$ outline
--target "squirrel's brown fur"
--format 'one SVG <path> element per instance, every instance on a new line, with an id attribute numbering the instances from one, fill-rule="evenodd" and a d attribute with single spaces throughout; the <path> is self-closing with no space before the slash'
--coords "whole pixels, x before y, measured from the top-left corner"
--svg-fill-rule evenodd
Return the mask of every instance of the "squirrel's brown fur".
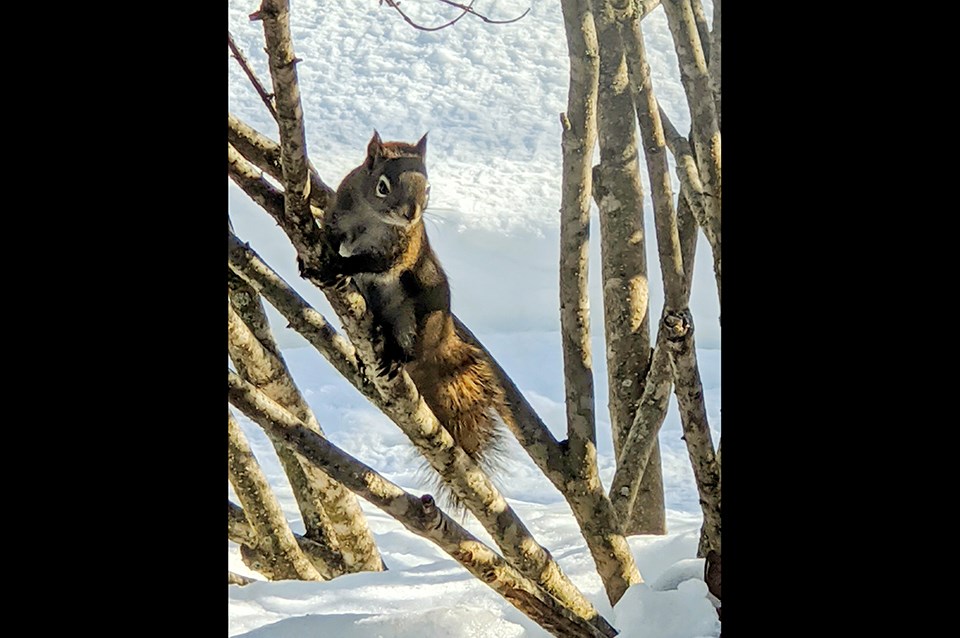
<path id="1" fill-rule="evenodd" d="M 403 365 L 432 411 L 454 439 L 472 459 L 490 462 L 489 453 L 497 447 L 498 429 L 496 414 L 503 401 L 502 392 L 482 351 L 458 337 L 450 310 L 450 291 L 447 278 L 428 240 L 422 216 L 430 194 L 425 165 L 426 135 L 415 145 L 399 142 L 383 143 L 375 131 L 364 162 L 348 174 L 338 188 L 335 203 L 324 222 L 325 233 L 339 257 L 330 264 L 331 276 L 353 276 L 384 337 L 384 358 L 388 371 Z"/>

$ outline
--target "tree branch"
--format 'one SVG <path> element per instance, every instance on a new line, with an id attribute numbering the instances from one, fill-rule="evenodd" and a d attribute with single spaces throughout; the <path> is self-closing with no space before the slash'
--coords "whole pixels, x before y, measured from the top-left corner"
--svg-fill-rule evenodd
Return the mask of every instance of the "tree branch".
<path id="1" fill-rule="evenodd" d="M 228 142 L 247 160 L 279 182 L 283 180 L 279 145 L 240 120 L 231 114 L 228 114 Z M 311 205 L 325 212 L 332 205 L 335 198 L 335 191 L 325 183 L 311 166 L 309 173 L 311 182 L 310 195 L 310 201 Z"/>
<path id="2" fill-rule="evenodd" d="M 245 510 L 254 514 L 250 522 L 256 533 L 258 540 L 257 547 L 265 562 L 260 571 L 272 579 L 322 580 L 333 576 L 327 568 L 321 573 L 298 547 L 282 511 L 239 426 L 228 410 L 228 468 L 230 481 Z"/>
<path id="3" fill-rule="evenodd" d="M 635 112 L 618 19 L 622 12 L 611 1 L 595 2 L 600 48 L 600 67 L 598 113 L 600 164 L 594 167 L 594 195 L 600 212 L 604 323 L 605 329 L 610 415 L 614 438 L 614 450 L 617 457 L 628 434 L 643 391 L 643 381 L 650 365 L 649 294 L 643 214 L 643 191 L 640 179 Z M 661 534 L 665 532 L 665 514 L 660 467 L 652 466 L 650 475 L 645 477 L 644 506 L 630 509 L 635 513 L 632 519 L 621 518 L 625 534 Z"/>
<path id="4" fill-rule="evenodd" d="M 437 27 L 427 27 L 420 25 L 412 20 L 409 16 L 400 9 L 399 3 L 392 0 L 380 0 L 380 6 L 384 4 L 396 10 L 399 15 L 409 24 L 416 29 L 430 32 L 440 30 L 453 25 L 473 10 L 471 8 L 474 0 L 471 0 L 470 6 L 466 7 L 461 7 L 463 10 L 457 17 Z"/>
<path id="5" fill-rule="evenodd" d="M 560 311 L 566 397 L 568 436 L 575 465 L 595 463 L 595 433 L 594 399 L 590 341 L 588 280 L 591 173 L 590 167 L 596 135 L 597 78 L 599 73 L 599 55 L 594 20 L 587 0 L 573 0 L 562 4 L 570 61 L 570 75 L 567 112 L 561 115 L 563 156 L 560 231 L 561 239 L 560 262 Z"/>
<path id="6" fill-rule="evenodd" d="M 647 62 L 639 18 L 628 17 L 620 23 L 627 56 L 630 79 L 651 188 L 656 229 L 657 244 L 664 290 L 666 311 L 678 310 L 687 306 L 689 294 L 686 284 L 676 215 L 673 204 L 673 195 L 665 148 L 665 139 L 657 102 L 653 92 L 649 66 Z"/>
<path id="7" fill-rule="evenodd" d="M 717 555 L 721 555 L 721 503 L 719 466 L 716 459 L 703 398 L 703 389 L 695 354 L 694 335 L 692 317 L 688 311 L 665 316 L 664 322 L 669 326 L 670 334 L 667 344 L 673 373 L 675 392 L 678 401 L 685 440 L 693 469 L 704 517 L 704 551 L 715 551 Z"/>
<path id="8" fill-rule="evenodd" d="M 721 290 L 720 261 L 720 225 L 719 218 L 709 216 L 707 212 L 704 193 L 696 160 L 688 140 L 678 132 L 663 109 L 657 105 L 664 131 L 666 144 L 675 158 L 677 174 L 681 185 L 681 195 L 687 201 L 687 205 L 711 246 L 715 276 L 719 294 Z M 686 274 L 692 275 L 692 266 Z"/>
<path id="9" fill-rule="evenodd" d="M 472 511 L 495 540 L 507 559 L 528 577 L 537 581 L 549 592 L 584 618 L 605 623 L 593 606 L 562 572 L 546 549 L 539 545 L 479 466 L 456 445 L 419 394 L 407 373 L 403 372 L 391 378 L 363 373 L 372 383 L 375 391 L 368 393 L 365 386 L 355 386 L 400 427 L 460 500 Z M 365 371 L 380 369 L 379 341 L 363 298 L 351 281 L 345 279 L 346 285 L 336 288 L 324 288 L 328 299 L 343 323 Z M 257 290 L 297 329 L 302 322 L 298 316 L 299 312 L 288 297 L 275 303 L 270 291 L 266 287 Z M 230 233 L 231 264 L 245 261 L 241 253 L 252 250 L 242 244 Z M 319 336 L 312 332 L 303 334 L 309 341 Z M 333 349 L 325 346 L 321 354 Z"/>
<path id="10" fill-rule="evenodd" d="M 429 495 L 417 499 L 317 434 L 304 427 L 302 423 L 236 374 L 228 371 L 228 395 L 231 403 L 301 456 L 340 480 L 350 488 L 403 524 L 410 531 L 435 543 L 476 576 L 500 594 L 538 624 L 557 636 L 614 636 L 615 630 L 601 631 L 573 613 L 504 561 L 498 555 L 440 510 Z"/>
<path id="11" fill-rule="evenodd" d="M 289 222 L 297 226 L 304 238 L 319 238 L 319 232 L 309 206 L 309 197 L 311 188 L 301 101 L 296 66 L 300 60 L 295 56 L 289 29 L 289 0 L 263 0 L 259 11 L 251 16 L 251 20 L 262 20 L 267 52 L 277 109 L 277 120 L 279 130 L 286 216 Z"/>
<path id="12" fill-rule="evenodd" d="M 712 244 L 719 292 L 721 243 L 720 229 L 721 211 L 721 141 L 713 91 L 702 46 L 698 32 L 691 0 L 664 0 L 664 6 L 671 32 L 673 36 L 679 61 L 681 80 L 687 95 L 691 118 L 694 149 L 702 187 L 705 215 L 712 227 L 714 234 Z"/>
<path id="13" fill-rule="evenodd" d="M 253 71 L 243 53 L 235 43 L 232 35 L 228 30 L 228 45 L 235 58 L 257 92 L 273 118 L 277 120 L 277 113 L 273 101 L 273 95 L 268 93 Z"/>
<path id="14" fill-rule="evenodd" d="M 593 379 L 590 346 L 588 281 L 591 174 L 592 153 L 596 138 L 596 116 L 600 55 L 595 24 L 588 0 L 570 0 L 562 4 L 570 67 L 567 112 L 561 115 L 562 174 L 561 207 L 560 310 L 568 439 L 568 472 L 572 474 L 562 491 L 573 509 L 595 562 L 611 604 L 619 600 L 630 585 L 642 581 L 622 534 L 621 526 L 604 494 L 597 474 Z M 584 502 L 604 503 L 603 520 L 595 514 L 584 516 Z"/>
<path id="15" fill-rule="evenodd" d="M 264 552 L 259 548 L 257 533 L 250 524 L 242 508 L 228 500 L 228 538 L 232 541 L 241 545 L 241 555 L 245 562 L 250 568 L 262 573 L 266 569 L 269 573 L 268 564 Z M 297 533 L 292 533 L 302 553 L 316 566 L 335 563 L 341 560 L 340 555 L 331 551 L 328 545 L 315 542 Z M 276 580 L 268 573 L 264 573 L 269 579 Z M 292 455 L 292 450 L 286 450 Z"/>
<path id="16" fill-rule="evenodd" d="M 302 465 L 294 454 L 273 441 L 303 516 L 307 539 L 331 546 L 331 553 L 340 556 L 339 563 L 327 563 L 333 572 L 381 571 L 383 563 L 370 530 L 355 496 L 336 481 L 309 465 Z M 245 320 L 249 318 L 254 325 L 265 323 L 266 317 L 259 297 L 253 289 L 235 274 L 228 271 L 228 280 L 230 304 L 228 308 L 228 351 L 240 376 L 254 385 L 300 420 L 311 430 L 323 435 L 317 419 L 296 386 L 281 354 L 268 349 L 255 336 Z"/>
<path id="17" fill-rule="evenodd" d="M 515 22 L 521 19 L 529 13 L 529 8 L 516 18 L 505 20 L 493 20 L 481 14 L 473 9 L 474 0 L 467 5 L 447 0 L 438 0 L 441 2 L 450 6 L 458 8 L 462 11 L 457 17 L 443 24 L 436 27 L 426 27 L 417 23 L 398 7 L 400 3 L 393 0 L 379 0 L 380 7 L 384 4 L 393 9 L 409 24 L 416 29 L 431 32 L 440 30 L 453 25 L 466 15 L 472 15 L 489 24 L 507 24 Z"/>
<path id="18" fill-rule="evenodd" d="M 610 498 L 617 513 L 621 520 L 628 520 L 633 514 L 632 510 L 639 504 L 637 500 L 643 477 L 658 447 L 658 435 L 667 412 L 672 381 L 669 357 L 662 344 L 666 334 L 661 327 L 644 386 L 644 390 L 636 410 L 633 421 L 617 458 L 616 470 L 611 484 Z"/>

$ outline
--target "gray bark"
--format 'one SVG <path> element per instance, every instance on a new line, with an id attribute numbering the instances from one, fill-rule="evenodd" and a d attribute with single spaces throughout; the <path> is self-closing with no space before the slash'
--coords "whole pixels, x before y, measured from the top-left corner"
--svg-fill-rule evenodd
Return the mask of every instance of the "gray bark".
<path id="1" fill-rule="evenodd" d="M 234 373 L 228 373 L 228 395 L 231 403 L 304 458 L 340 480 L 351 489 L 395 518 L 411 531 L 434 542 L 469 570 L 544 628 L 558 636 L 613 636 L 616 632 L 595 612 L 589 620 L 574 614 L 536 584 L 514 568 L 439 509 L 429 496 L 419 498 L 407 493 L 303 425 L 300 421 Z"/>
<path id="2" fill-rule="evenodd" d="M 276 449 L 289 479 L 303 516 L 307 539 L 331 546 L 332 553 L 342 555 L 342 560 L 329 566 L 333 572 L 379 571 L 384 567 L 372 534 L 355 496 L 330 477 L 310 466 L 303 466 L 291 452 L 281 446 Z M 323 435 L 319 424 L 294 382 L 281 355 L 270 350 L 257 339 L 244 320 L 248 316 L 255 325 L 265 322 L 265 314 L 255 291 L 242 281 L 231 284 L 233 288 L 246 288 L 243 292 L 230 295 L 229 332 L 228 350 L 239 374 L 262 390 L 314 431 Z M 240 306 L 243 318 L 233 309 L 244 299 L 252 300 Z"/>
<path id="3" fill-rule="evenodd" d="M 629 585 L 643 582 L 625 538 L 620 532 L 620 524 L 612 505 L 604 491 L 595 466 L 568 463 L 569 455 L 564 444 L 558 442 L 507 374 L 471 331 L 455 316 L 457 332 L 462 338 L 484 352 L 504 393 L 506 408 L 502 416 L 505 423 L 531 458 L 564 496 L 575 517 L 596 564 L 609 599 L 613 604 L 618 600 Z"/>
<path id="4" fill-rule="evenodd" d="M 228 472 L 230 481 L 246 512 L 252 515 L 250 522 L 256 532 L 258 540 L 257 548 L 265 564 L 257 570 L 272 579 L 322 580 L 323 576 L 299 548 L 281 509 L 238 424 L 228 412 Z"/>

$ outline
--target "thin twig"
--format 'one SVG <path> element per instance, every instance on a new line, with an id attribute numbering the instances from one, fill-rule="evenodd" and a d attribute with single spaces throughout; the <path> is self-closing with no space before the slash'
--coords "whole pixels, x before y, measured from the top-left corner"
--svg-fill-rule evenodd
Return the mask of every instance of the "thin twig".
<path id="1" fill-rule="evenodd" d="M 471 2 L 469 6 L 465 6 L 459 3 L 448 0 L 438 0 L 441 2 L 448 5 L 462 9 L 485 22 L 491 24 L 507 24 L 517 22 L 528 14 L 530 10 L 530 7 L 519 16 L 515 18 L 507 20 L 493 20 L 479 13 L 472 9 L 473 2 Z"/>
<path id="2" fill-rule="evenodd" d="M 235 58 L 261 98 L 274 119 L 277 120 L 277 113 L 273 101 L 274 95 L 268 93 L 251 68 L 246 58 L 234 41 L 232 34 L 228 30 L 228 45 Z"/>
<path id="3" fill-rule="evenodd" d="M 416 29 L 429 32 L 438 31 L 453 25 L 472 11 L 469 6 L 463 7 L 462 13 L 452 20 L 446 23 L 436 27 L 427 27 L 420 25 L 415 22 L 406 14 L 401 10 L 398 4 L 392 0 L 380 0 L 380 5 L 386 4 L 397 11 L 406 22 Z M 472 0 L 470 6 L 474 3 Z"/>

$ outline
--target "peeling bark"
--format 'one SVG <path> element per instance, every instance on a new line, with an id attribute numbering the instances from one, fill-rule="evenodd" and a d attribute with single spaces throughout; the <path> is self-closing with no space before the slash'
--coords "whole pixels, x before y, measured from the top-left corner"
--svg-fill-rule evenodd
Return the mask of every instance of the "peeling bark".
<path id="1" fill-rule="evenodd" d="M 434 542 L 466 568 L 536 622 L 556 636 L 613 636 L 616 632 L 595 612 L 591 623 L 562 605 L 440 510 L 429 496 L 418 498 L 407 493 L 306 427 L 298 420 L 236 374 L 228 373 L 228 395 L 232 404 L 303 457 L 340 480 L 351 489 L 398 520 L 409 530 Z"/>
<path id="2" fill-rule="evenodd" d="M 264 563 L 263 569 L 257 569 L 272 579 L 321 580 L 325 578 L 299 548 L 281 509 L 240 428 L 228 412 L 228 467 L 230 481 L 245 511 L 253 515 L 253 519 L 249 521 L 256 532 L 258 540 L 257 547 Z"/>
<path id="3" fill-rule="evenodd" d="M 294 454 L 279 445 L 277 451 L 291 484 L 304 520 L 307 538 L 318 543 L 330 545 L 332 554 L 343 556 L 339 562 L 328 564 L 332 572 L 381 571 L 383 563 L 373 537 L 355 496 L 330 477 L 310 466 L 302 466 Z M 305 424 L 311 430 L 324 435 L 315 416 L 296 386 L 281 355 L 268 349 L 257 339 L 244 320 L 248 316 L 255 325 L 264 323 L 266 319 L 258 294 L 241 280 L 232 284 L 234 291 L 242 286 L 247 290 L 232 293 L 228 325 L 228 351 L 241 377 L 254 384 Z M 240 305 L 243 318 L 233 308 Z M 250 300 L 245 304 L 238 304 L 243 299 Z"/>

